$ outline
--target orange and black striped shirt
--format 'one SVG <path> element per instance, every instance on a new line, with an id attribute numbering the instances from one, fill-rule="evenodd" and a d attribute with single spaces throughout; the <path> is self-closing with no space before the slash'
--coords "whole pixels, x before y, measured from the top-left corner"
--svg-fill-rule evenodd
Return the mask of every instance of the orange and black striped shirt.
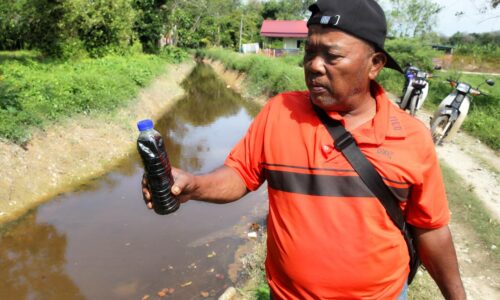
<path id="1" fill-rule="evenodd" d="M 277 299 L 394 299 L 399 295 L 408 275 L 408 250 L 402 235 L 390 219 L 381 203 L 373 195 L 340 152 L 334 149 L 332 137 L 313 111 L 307 91 L 280 94 L 270 100 L 257 116 L 245 136 L 232 150 L 225 163 L 239 174 L 249 190 L 256 190 L 266 180 L 268 184 L 269 208 L 266 271 L 270 286 Z M 430 134 L 423 124 L 398 108 L 388 99 L 383 89 L 374 82 L 371 91 L 375 95 L 377 112 L 374 118 L 351 132 L 361 150 L 377 169 L 387 184 L 401 201 L 407 222 L 421 228 L 438 228 L 447 224 L 450 216 L 439 166 Z M 343 120 L 339 114 L 331 112 L 330 117 Z"/>

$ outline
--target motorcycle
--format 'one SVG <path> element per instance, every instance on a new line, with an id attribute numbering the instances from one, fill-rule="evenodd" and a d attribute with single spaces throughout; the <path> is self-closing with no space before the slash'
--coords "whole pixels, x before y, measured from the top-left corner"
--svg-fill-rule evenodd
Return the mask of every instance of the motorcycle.
<path id="1" fill-rule="evenodd" d="M 494 86 L 494 80 L 489 79 L 482 83 L 477 88 L 473 88 L 470 84 L 449 79 L 446 80 L 454 89 L 449 95 L 442 100 L 438 108 L 431 119 L 430 126 L 433 140 L 436 145 L 440 145 L 443 142 L 451 141 L 458 131 L 466 117 L 470 106 L 471 100 L 469 96 L 488 95 L 478 89 L 484 82 L 490 86 Z"/>
<path id="2" fill-rule="evenodd" d="M 404 91 L 399 103 L 399 107 L 404 110 L 408 110 L 412 116 L 415 116 L 417 110 L 421 108 L 427 96 L 429 87 L 428 84 L 428 78 L 431 78 L 431 74 L 424 72 L 413 66 L 411 66 L 406 69 L 405 74 L 406 79 Z"/>

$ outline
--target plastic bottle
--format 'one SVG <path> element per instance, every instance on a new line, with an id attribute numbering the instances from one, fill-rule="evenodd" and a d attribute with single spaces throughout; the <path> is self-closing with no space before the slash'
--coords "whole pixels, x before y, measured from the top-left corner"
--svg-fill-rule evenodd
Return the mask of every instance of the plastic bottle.
<path id="1" fill-rule="evenodd" d="M 179 208 L 180 204 L 179 200 L 171 193 L 171 189 L 173 182 L 173 178 L 171 172 L 171 167 L 161 134 L 154 129 L 153 121 L 149 119 L 138 121 L 137 126 L 140 132 L 137 142 L 137 148 L 143 162 L 150 192 L 153 204 L 153 208 L 156 213 L 162 215 L 168 214 L 174 212 Z"/>

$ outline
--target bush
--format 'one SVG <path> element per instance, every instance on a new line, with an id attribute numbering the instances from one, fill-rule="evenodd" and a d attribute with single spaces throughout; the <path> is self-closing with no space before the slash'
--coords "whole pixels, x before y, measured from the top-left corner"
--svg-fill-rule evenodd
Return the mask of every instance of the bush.
<path id="1" fill-rule="evenodd" d="M 185 60 L 188 56 L 188 52 L 184 49 L 173 46 L 166 46 L 161 49 L 159 56 L 171 63 L 179 63 Z"/>
<path id="2" fill-rule="evenodd" d="M 0 52 L 0 58 L 3 68 L 3 74 L 0 80 L 0 137 L 5 138 L 18 143 L 22 143 L 29 139 L 31 129 L 35 127 L 44 128 L 48 123 L 53 122 L 78 114 L 88 114 L 94 112 L 105 112 L 112 111 L 132 99 L 140 88 L 145 86 L 158 74 L 164 70 L 165 61 L 157 56 L 145 55 L 109 56 L 98 59 L 87 59 L 69 62 L 49 61 L 27 55 L 23 56 L 17 56 L 11 52 Z"/>
<path id="3" fill-rule="evenodd" d="M 439 53 L 434 50 L 428 45 L 423 44 L 420 40 L 414 39 L 403 38 L 401 39 L 387 40 L 385 46 L 385 50 L 393 56 L 394 58 L 402 67 L 408 64 L 414 65 L 423 70 L 429 71 L 433 71 L 433 66 L 432 59 Z"/>
<path id="4" fill-rule="evenodd" d="M 284 91 L 297 90 L 302 90 L 306 89 L 303 70 L 300 66 L 292 67 L 277 59 L 258 55 L 245 54 L 245 55 L 222 49 L 214 49 L 201 50 L 197 52 L 197 56 L 204 56 L 221 61 L 227 67 L 238 71 L 247 73 L 249 79 L 249 83 L 252 89 L 257 94 L 263 93 L 269 96 L 272 96 Z"/>

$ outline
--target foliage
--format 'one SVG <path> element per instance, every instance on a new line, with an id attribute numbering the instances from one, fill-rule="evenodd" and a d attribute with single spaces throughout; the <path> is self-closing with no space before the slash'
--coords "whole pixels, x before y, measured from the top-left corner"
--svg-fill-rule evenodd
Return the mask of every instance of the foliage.
<path id="1" fill-rule="evenodd" d="M 436 18 L 441 9 L 441 7 L 432 0 L 387 0 L 382 3 L 389 8 L 386 13 L 388 21 L 389 35 L 396 37 L 416 37 L 421 36 L 432 30 L 432 29 L 436 23 Z"/>
<path id="2" fill-rule="evenodd" d="M 166 0 L 133 0 L 133 6 L 137 11 L 137 18 L 134 25 L 135 30 L 138 35 L 143 48 L 143 51 L 147 53 L 158 53 L 160 47 L 159 42 L 161 37 L 165 30 L 165 24 L 167 20 L 167 4 L 172 1 Z"/>
<path id="3" fill-rule="evenodd" d="M 262 16 L 264 19 L 279 20 L 299 20 L 304 19 L 308 11 L 308 7 L 316 1 L 312 0 L 271 0 L 264 3 L 262 10 Z"/>
<path id="4" fill-rule="evenodd" d="M 384 48 L 387 52 L 391 54 L 402 67 L 408 64 L 414 65 L 424 70 L 431 71 L 433 68 L 432 58 L 436 56 L 437 52 L 428 45 L 424 44 L 420 39 L 401 38 L 399 39 L 387 40 Z"/>
<path id="5" fill-rule="evenodd" d="M 135 37 L 132 31 L 132 24 L 135 14 L 129 0 L 94 0 L 90 1 L 82 0 L 36 0 L 32 1 L 20 0 L 13 0 L 0 4 L 0 35 L 0 49 L 6 50 L 25 49 L 38 49 L 46 56 L 65 58 L 76 56 L 84 57 L 89 55 L 93 57 L 103 56 L 110 53 L 123 53 L 132 43 Z"/>
<path id="6" fill-rule="evenodd" d="M 171 63 L 179 63 L 187 59 L 188 57 L 188 52 L 184 49 L 173 46 L 164 46 L 160 51 L 159 56 L 167 61 Z"/>
<path id="7" fill-rule="evenodd" d="M 430 46 L 426 45 L 419 39 L 402 38 L 400 39 L 387 40 L 385 46 L 386 51 L 391 54 L 398 63 L 403 67 L 408 64 L 418 67 L 418 68 L 429 72 L 433 70 L 432 58 L 435 57 L 436 53 Z M 401 94 L 404 82 L 404 76 L 401 74 L 392 70 L 384 68 L 377 79 L 384 87 L 386 90 L 390 91 L 399 96 Z"/>
<path id="8" fill-rule="evenodd" d="M 242 25 L 242 43 L 253 39 L 258 38 L 258 29 L 255 23 L 260 21 L 259 16 L 256 12 L 238 4 L 236 0 L 202 0 L 197 2 L 187 1 L 179 1 L 179 3 L 172 13 L 169 25 L 171 29 L 174 40 L 174 44 L 181 47 L 195 48 L 216 46 L 220 46 L 238 49 L 240 41 L 240 25 Z"/>
<path id="9" fill-rule="evenodd" d="M 35 127 L 44 128 L 48 123 L 69 117 L 75 114 L 87 114 L 97 111 L 111 111 L 130 100 L 136 93 L 140 87 L 144 86 L 156 75 L 164 70 L 164 60 L 156 56 L 144 55 L 116 56 L 109 56 L 98 59 L 86 59 L 69 63 L 46 60 L 29 52 L 25 52 L 18 54 L 14 52 L 0 52 L 0 58 L 3 74 L 0 80 L 0 137 L 19 143 L 29 140 L 30 131 Z"/>
<path id="10" fill-rule="evenodd" d="M 67 28 L 64 23 L 64 18 L 67 13 L 67 9 L 64 4 L 64 0 L 34 0 L 25 2 L 23 6 L 25 20 L 27 29 L 25 33 L 26 40 L 29 41 L 30 46 L 40 50 L 45 55 L 58 57 L 62 56 L 62 44 L 66 36 Z"/>
<path id="11" fill-rule="evenodd" d="M 448 40 L 449 43 L 454 46 L 454 55 L 465 57 L 467 56 L 472 57 L 476 64 L 481 64 L 482 62 L 493 63 L 500 61 L 500 32 L 482 33 L 463 34 L 458 32 L 451 36 Z"/>
<path id="12" fill-rule="evenodd" d="M 27 0 L 21 1 L 0 1 L 0 50 L 17 49 L 21 49 L 24 45 L 24 39 L 23 37 L 26 30 L 23 20 L 24 17 L 23 10 L 24 5 Z"/>
<path id="13" fill-rule="evenodd" d="M 112 1 L 104 0 L 74 0 L 66 2 L 65 7 L 68 12 L 65 18 L 65 26 L 71 30 L 64 44 L 69 43 L 70 49 L 67 49 L 65 54 L 71 49 L 78 49 L 79 40 L 85 51 L 92 57 L 100 57 L 112 53 L 123 53 L 127 47 L 132 44 L 134 37 L 132 27 L 132 23 L 135 17 L 135 13 L 129 0 L 116 0 Z"/>
<path id="14" fill-rule="evenodd" d="M 448 39 L 448 42 L 452 45 L 470 44 L 481 45 L 488 45 L 492 44 L 496 45 L 500 45 L 500 32 L 478 33 L 465 34 L 460 32 L 457 32 Z"/>
<path id="15" fill-rule="evenodd" d="M 221 49 L 208 49 L 197 51 L 197 56 L 204 56 L 221 61 L 227 67 L 239 71 L 247 73 L 252 90 L 257 94 L 265 94 L 271 96 L 287 90 L 304 90 L 305 88 L 303 69 L 299 67 L 293 68 L 275 59 L 259 55 L 254 55 L 250 54 L 244 55 Z"/>

